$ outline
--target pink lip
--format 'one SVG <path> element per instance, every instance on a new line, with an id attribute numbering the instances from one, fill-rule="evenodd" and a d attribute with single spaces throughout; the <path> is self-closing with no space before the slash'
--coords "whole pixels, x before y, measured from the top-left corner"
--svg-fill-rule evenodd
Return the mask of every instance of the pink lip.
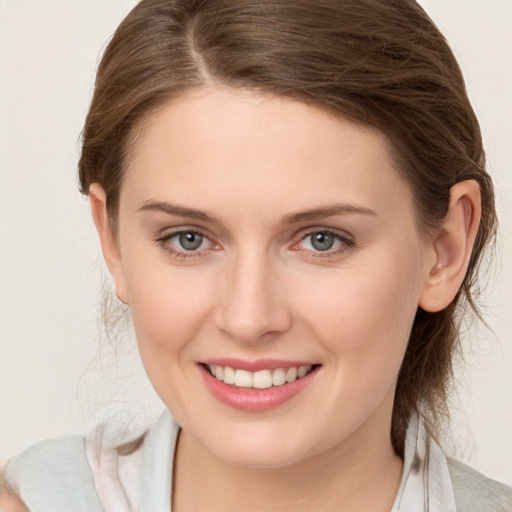
<path id="1" fill-rule="evenodd" d="M 300 367 L 315 364 L 310 362 L 269 359 L 262 359 L 254 361 L 250 361 L 231 358 L 215 358 L 213 359 L 204 360 L 200 362 L 207 365 L 214 365 L 226 367 L 230 367 L 234 369 L 239 369 L 254 372 L 266 369 L 272 370 L 280 368 Z"/>
<path id="2" fill-rule="evenodd" d="M 259 412 L 269 410 L 277 407 L 294 397 L 308 385 L 315 377 L 320 367 L 315 368 L 304 377 L 292 382 L 279 386 L 273 387 L 266 389 L 242 388 L 229 385 L 213 377 L 207 369 L 203 365 L 199 364 L 198 366 L 207 387 L 214 397 L 224 404 L 232 408 L 243 411 L 254 412 Z M 283 366 L 278 366 L 275 368 L 283 368 Z M 269 365 L 264 368 L 270 369 Z M 221 366 L 231 366 L 228 364 Z M 235 366 L 235 368 L 240 368 L 240 366 Z"/>

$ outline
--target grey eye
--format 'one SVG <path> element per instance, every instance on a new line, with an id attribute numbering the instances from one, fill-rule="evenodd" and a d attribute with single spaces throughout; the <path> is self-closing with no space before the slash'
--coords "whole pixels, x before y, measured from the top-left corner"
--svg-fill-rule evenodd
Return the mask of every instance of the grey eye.
<path id="1" fill-rule="evenodd" d="M 194 251 L 198 249 L 202 245 L 204 238 L 202 234 L 191 232 L 187 232 L 179 234 L 179 243 L 182 248 L 187 251 Z"/>
<path id="2" fill-rule="evenodd" d="M 332 234 L 324 232 L 318 232 L 310 234 L 311 240 L 311 244 L 313 248 L 319 251 L 325 251 L 330 249 L 333 247 L 335 240 L 334 236 Z"/>

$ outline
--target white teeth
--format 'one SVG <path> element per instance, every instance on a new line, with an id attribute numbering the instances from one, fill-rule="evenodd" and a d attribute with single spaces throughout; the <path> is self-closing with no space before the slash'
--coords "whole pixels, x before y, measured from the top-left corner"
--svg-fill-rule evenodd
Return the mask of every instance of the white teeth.
<path id="1" fill-rule="evenodd" d="M 252 374 L 252 387 L 259 389 L 267 389 L 271 387 L 273 382 L 272 374 L 270 370 L 262 370 Z"/>
<path id="2" fill-rule="evenodd" d="M 235 386 L 240 387 L 252 387 L 252 373 L 248 371 L 242 370 L 236 370 L 235 373 Z"/>
<path id="3" fill-rule="evenodd" d="M 298 371 L 298 378 L 300 378 L 304 377 L 311 368 L 311 366 L 301 366 Z"/>
<path id="4" fill-rule="evenodd" d="M 255 372 L 251 372 L 239 369 L 235 370 L 230 367 L 224 367 L 216 365 L 209 365 L 209 369 L 212 375 L 224 383 L 238 387 L 262 389 L 267 389 L 273 386 L 280 386 L 294 381 L 307 375 L 312 369 L 312 365 L 306 365 L 298 367 L 280 368 L 273 370 L 262 370 Z"/>
<path id="5" fill-rule="evenodd" d="M 286 380 L 286 374 L 284 369 L 275 369 L 272 375 L 272 385 L 277 386 L 279 386 L 285 384 Z"/>
<path id="6" fill-rule="evenodd" d="M 235 384 L 235 371 L 232 369 L 234 368 L 226 367 L 224 369 L 224 382 L 231 385 Z"/>
<path id="7" fill-rule="evenodd" d="M 293 367 L 290 367 L 286 372 L 286 381 L 288 382 L 292 382 L 296 380 L 298 371 L 297 368 Z"/>

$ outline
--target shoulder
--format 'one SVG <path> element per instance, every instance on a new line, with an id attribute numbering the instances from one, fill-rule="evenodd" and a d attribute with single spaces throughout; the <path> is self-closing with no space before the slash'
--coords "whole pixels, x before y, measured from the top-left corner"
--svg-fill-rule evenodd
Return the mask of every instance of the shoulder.
<path id="1" fill-rule="evenodd" d="M 14 496 L 19 497 L 29 510 L 67 510 L 86 511 L 102 510 L 95 491 L 94 478 L 85 453 L 85 439 L 81 436 L 68 436 L 43 441 L 32 446 L 8 462 L 4 471 L 3 485 L 6 490 L 4 501 L 1 505 L 7 510 L 6 500 L 10 500 L 15 503 Z M 23 508 L 13 508 L 14 505 L 9 503 L 11 510 L 23 510 Z"/>
<path id="2" fill-rule="evenodd" d="M 512 512 L 512 488 L 506 485 L 486 477 L 480 473 L 464 464 L 452 459 L 448 459 L 448 466 L 458 512 Z"/>
<path id="3" fill-rule="evenodd" d="M 100 424 L 86 436 L 67 436 L 47 440 L 37 443 L 9 461 L 2 475 L 3 496 L 0 502 L 0 511 L 11 512 L 34 510 L 41 512 L 102 512 L 107 509 L 122 512 L 135 510 L 141 496 L 141 482 L 151 491 L 155 487 L 153 467 L 158 457 L 170 458 L 169 468 L 171 468 L 174 449 L 173 439 L 177 437 L 178 428 L 174 423 L 168 412 L 164 411 L 159 420 L 150 427 L 128 425 L 120 421 Z M 152 453 L 150 457 L 144 457 L 148 450 Z M 144 460 L 147 467 L 143 470 Z"/>

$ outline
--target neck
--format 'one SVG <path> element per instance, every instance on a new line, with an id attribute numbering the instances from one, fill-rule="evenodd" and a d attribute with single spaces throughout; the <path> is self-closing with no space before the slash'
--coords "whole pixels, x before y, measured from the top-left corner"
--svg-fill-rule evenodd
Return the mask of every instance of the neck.
<path id="1" fill-rule="evenodd" d="M 392 507 L 399 484 L 402 470 L 402 460 L 394 453 L 388 429 L 386 435 L 366 437 L 362 431 L 329 450 L 289 466 L 277 468 L 246 468 L 231 465 L 218 458 L 185 432 L 181 432 L 175 460 L 173 499 L 173 511 L 182 512 L 197 510 L 221 511 L 232 510 L 280 512 L 284 511 L 353 512 L 364 510 L 388 512 Z"/>

